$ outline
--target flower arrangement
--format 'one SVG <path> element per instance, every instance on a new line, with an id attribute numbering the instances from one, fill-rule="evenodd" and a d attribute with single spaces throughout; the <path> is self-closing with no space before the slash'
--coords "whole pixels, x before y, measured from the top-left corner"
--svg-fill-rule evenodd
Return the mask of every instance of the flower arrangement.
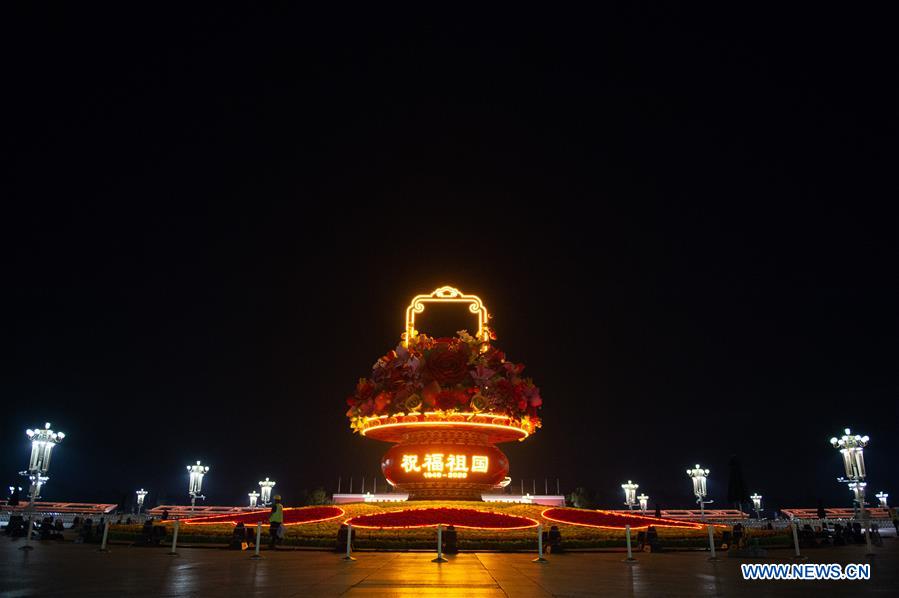
<path id="1" fill-rule="evenodd" d="M 349 417 L 354 430 L 359 431 L 367 417 L 431 412 L 450 414 L 456 412 L 501 414 L 526 422 L 534 427 L 540 426 L 537 410 L 543 405 L 539 390 L 530 379 L 522 376 L 524 365 L 507 361 L 503 352 L 464 331 L 459 331 L 454 338 L 435 338 L 417 334 L 382 357 L 373 365 L 371 378 L 360 378 L 353 395 L 347 399 Z"/>
<path id="2" fill-rule="evenodd" d="M 467 528 L 490 529 L 522 529 L 538 526 L 538 521 L 528 517 L 493 512 L 469 508 L 459 508 L 439 507 L 435 508 L 407 509 L 398 511 L 355 516 L 345 522 L 355 527 L 388 529 L 399 528 L 431 527 L 441 524 Z"/>

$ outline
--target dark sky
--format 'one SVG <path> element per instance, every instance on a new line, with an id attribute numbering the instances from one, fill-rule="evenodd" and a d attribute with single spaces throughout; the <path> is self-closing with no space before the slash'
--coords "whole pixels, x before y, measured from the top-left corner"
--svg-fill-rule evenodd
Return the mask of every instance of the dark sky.
<path id="1" fill-rule="evenodd" d="M 289 503 L 304 489 L 336 485 L 337 475 L 374 476 L 387 445 L 353 436 L 344 415 L 346 394 L 403 332 L 403 310 L 412 296 L 447 283 L 480 295 L 493 313 L 500 347 L 527 367 L 544 395 L 544 429 L 523 444 L 505 445 L 514 478 L 560 478 L 563 490 L 586 485 L 609 507 L 621 503 L 620 484 L 630 477 L 665 507 L 688 507 L 692 496 L 684 469 L 698 462 L 712 469 L 711 498 L 724 502 L 729 456 L 740 455 L 749 486 L 780 506 L 849 505 L 839 459 L 827 440 L 847 426 L 869 435 L 869 489 L 898 492 L 897 423 L 899 298 L 895 171 L 897 156 L 897 59 L 883 15 L 860 13 L 723 12 L 644 5 L 589 14 L 405 15 L 277 9 L 267 13 L 86 12 L 85 6 L 7 16 L 5 30 L 2 258 L 1 470 L 11 482 L 28 461 L 24 429 L 49 421 L 69 435 L 55 453 L 46 499 L 115 500 L 143 485 L 158 499 L 184 501 L 185 465 L 199 458 L 213 466 L 205 484 L 210 504 L 236 504 L 268 474 Z"/>

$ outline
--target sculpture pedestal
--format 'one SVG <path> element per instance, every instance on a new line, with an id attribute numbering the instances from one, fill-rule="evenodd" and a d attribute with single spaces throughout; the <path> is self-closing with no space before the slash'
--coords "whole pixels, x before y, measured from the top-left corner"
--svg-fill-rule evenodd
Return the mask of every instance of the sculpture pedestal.
<path id="1" fill-rule="evenodd" d="M 389 449 L 382 459 L 382 471 L 387 479 L 397 490 L 409 493 L 409 500 L 480 500 L 483 493 L 493 489 L 508 475 L 509 463 L 506 455 L 490 442 L 487 433 L 454 428 L 450 425 L 437 429 L 426 429 L 407 431 L 400 442 Z"/>

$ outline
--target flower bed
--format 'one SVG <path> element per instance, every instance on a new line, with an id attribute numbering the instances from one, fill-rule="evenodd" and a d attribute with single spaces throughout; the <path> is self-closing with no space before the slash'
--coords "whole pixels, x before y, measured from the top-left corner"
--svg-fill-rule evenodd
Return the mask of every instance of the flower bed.
<path id="1" fill-rule="evenodd" d="M 548 507 L 537 505 L 472 502 L 416 501 L 407 503 L 406 510 L 421 509 L 460 508 L 524 518 L 543 523 L 546 530 L 551 525 L 557 525 L 562 534 L 567 549 L 624 549 L 625 536 L 623 528 L 598 527 L 555 521 L 543 516 Z M 398 509 L 397 503 L 352 503 L 340 505 L 345 516 L 286 526 L 282 546 L 335 548 L 339 527 L 347 519 L 367 515 L 390 513 Z M 360 549 L 432 549 L 435 541 L 435 523 L 428 527 L 380 528 L 354 528 L 355 546 Z M 530 527 L 497 529 L 459 528 L 458 546 L 463 550 L 504 550 L 511 551 L 536 549 L 536 531 L 531 522 Z M 216 523 L 182 526 L 179 535 L 179 544 L 226 545 L 230 539 L 235 525 L 230 520 Z M 673 549 L 702 548 L 708 546 L 707 530 L 687 527 L 666 527 L 654 518 L 648 518 L 657 526 L 659 538 L 665 546 Z M 136 541 L 141 535 L 141 525 L 114 525 L 110 526 L 110 541 Z M 790 545 L 789 530 L 759 530 L 747 529 L 747 536 L 765 535 L 764 545 Z M 166 529 L 169 544 L 173 530 L 172 520 L 161 523 Z M 717 539 L 730 526 L 716 526 L 714 530 Z M 263 543 L 267 542 L 269 525 L 262 526 Z M 267 519 L 268 511 L 261 511 Z"/>
<path id="2" fill-rule="evenodd" d="M 345 511 L 339 507 L 327 506 L 314 506 L 316 507 L 293 508 L 283 508 L 284 525 L 295 525 L 321 522 L 336 518 L 344 515 Z M 256 511 L 234 514 L 230 514 L 184 519 L 180 520 L 181 524 L 190 525 L 215 525 L 244 523 L 246 525 L 254 525 L 260 522 L 268 525 L 270 512 L 266 509 Z"/>
<path id="3" fill-rule="evenodd" d="M 412 509 L 352 517 L 345 521 L 355 527 L 385 529 L 431 527 L 441 524 L 464 528 L 499 530 L 508 530 L 523 529 L 538 526 L 538 521 L 527 517 L 497 513 L 478 509 L 437 507 L 437 508 Z"/>
<path id="4" fill-rule="evenodd" d="M 703 525 L 693 522 L 659 518 L 637 515 L 623 514 L 599 510 L 595 511 L 565 508 L 550 508 L 542 511 L 541 516 L 553 522 L 589 527 L 624 530 L 626 525 L 630 525 L 631 529 L 644 529 L 649 526 L 690 529 L 704 529 Z"/>

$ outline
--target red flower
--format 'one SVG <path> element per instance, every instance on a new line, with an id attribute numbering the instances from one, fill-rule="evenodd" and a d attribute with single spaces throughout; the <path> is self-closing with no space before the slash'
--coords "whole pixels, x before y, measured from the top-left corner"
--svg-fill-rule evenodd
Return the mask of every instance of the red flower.
<path id="1" fill-rule="evenodd" d="M 508 379 L 501 379 L 494 384 L 494 393 L 503 405 L 507 405 L 513 402 L 515 393 L 513 384 Z"/>
<path id="2" fill-rule="evenodd" d="M 392 393 L 385 391 L 383 391 L 377 395 L 374 400 L 374 409 L 376 413 L 380 414 L 385 412 L 387 407 L 390 403 L 392 398 Z"/>
<path id="3" fill-rule="evenodd" d="M 505 354 L 503 352 L 491 347 L 484 355 L 486 359 L 489 366 L 493 369 L 498 369 L 503 363 L 505 359 Z"/>
<path id="4" fill-rule="evenodd" d="M 358 382 L 356 390 L 356 397 L 359 402 L 364 401 L 371 397 L 373 392 L 374 392 L 375 386 L 372 382 L 362 377 Z"/>
<path id="5" fill-rule="evenodd" d="M 435 507 L 437 508 L 407 509 L 401 511 L 360 515 L 352 518 L 347 522 L 355 526 L 370 528 L 385 528 L 428 527 L 440 524 L 462 527 L 490 529 L 516 529 L 536 527 L 537 521 L 527 517 L 490 512 L 467 508 Z"/>
<path id="6" fill-rule="evenodd" d="M 468 374 L 468 364 L 469 354 L 467 345 L 460 343 L 440 341 L 428 353 L 426 357 L 426 369 L 433 379 L 442 386 L 458 384 L 462 382 Z"/>
<path id="7" fill-rule="evenodd" d="M 438 409 L 445 410 L 449 410 L 454 408 L 458 405 L 466 405 L 468 401 L 468 395 L 463 391 L 447 390 L 443 390 L 436 395 L 435 402 Z"/>

